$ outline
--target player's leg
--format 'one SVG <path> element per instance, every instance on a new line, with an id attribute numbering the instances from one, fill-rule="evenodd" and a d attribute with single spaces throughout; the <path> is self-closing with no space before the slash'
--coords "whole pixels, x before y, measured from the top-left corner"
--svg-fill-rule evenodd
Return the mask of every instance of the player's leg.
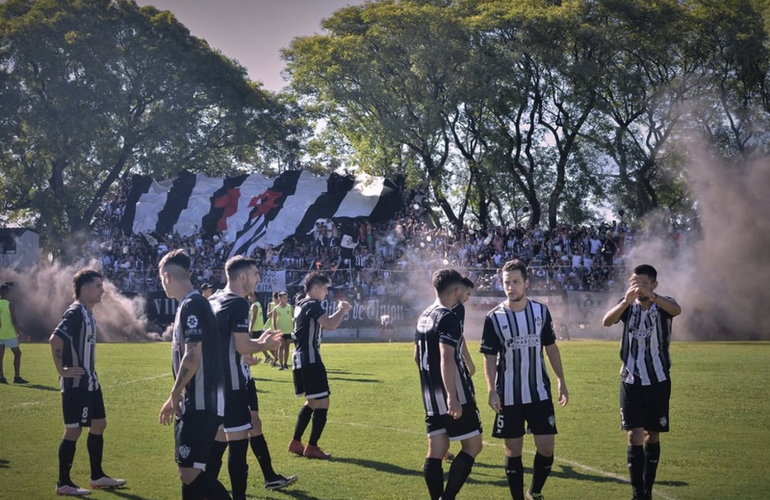
<path id="1" fill-rule="evenodd" d="M 91 469 L 90 484 L 91 488 L 110 488 L 122 486 L 127 482 L 123 479 L 116 479 L 109 476 L 104 472 L 102 467 L 104 443 L 104 433 L 107 425 L 105 408 L 101 388 L 90 393 L 90 411 L 91 419 L 88 437 L 87 438 L 87 445 Z"/>
<path id="2" fill-rule="evenodd" d="M 90 491 L 79 487 L 72 481 L 70 474 L 76 450 L 77 441 L 82 433 L 81 420 L 85 411 L 87 416 L 88 409 L 83 391 L 76 389 L 70 389 L 62 392 L 62 403 L 64 422 L 64 433 L 58 450 L 59 476 L 55 491 L 58 495 L 87 495 Z"/>
<path id="3" fill-rule="evenodd" d="M 669 432 L 669 405 L 671 388 L 670 379 L 660 384 L 646 388 L 645 402 L 648 410 L 645 421 L 645 432 L 644 441 L 645 445 L 644 456 L 645 460 L 644 481 L 647 498 L 651 497 L 660 457 L 660 432 Z"/>
<path id="4" fill-rule="evenodd" d="M 302 443 L 302 437 L 311 420 L 313 409 L 306 400 L 304 405 L 300 409 L 295 426 L 294 435 L 288 446 L 288 451 L 295 454 L 302 456 L 304 452 L 305 447 Z M 305 395 L 305 390 L 303 376 L 303 369 L 297 368 L 296 364 L 292 371 L 295 393 L 298 396 Z"/>
<path id="5" fill-rule="evenodd" d="M 310 437 L 303 453 L 304 457 L 327 459 L 332 456 L 326 453 L 318 446 L 318 442 L 324 429 L 326 424 L 330 401 L 327 389 L 324 393 L 314 395 L 309 395 L 307 401 L 313 412 L 312 417 L 312 425 Z"/>
<path id="6" fill-rule="evenodd" d="M 426 459 L 424 463 L 423 471 L 425 480 L 431 499 L 436 500 L 442 497 L 444 489 L 444 480 L 442 462 L 442 458 L 449 448 L 450 443 L 448 435 L 442 425 L 440 415 L 426 418 L 428 430 L 428 447 Z"/>
<path id="7" fill-rule="evenodd" d="M 22 353 L 19 347 L 10 348 L 14 355 L 14 383 L 19 384 L 24 384 L 28 382 L 20 377 L 20 371 L 21 357 Z"/>
<path id="8" fill-rule="evenodd" d="M 7 381 L 5 377 L 4 376 L 3 363 L 5 352 L 5 345 L 0 340 L 0 383 L 7 383 Z"/>
<path id="9" fill-rule="evenodd" d="M 536 447 L 536 453 L 533 466 L 533 479 L 527 494 L 527 498 L 536 500 L 542 497 L 541 492 L 551 470 L 554 459 L 554 442 L 557 431 L 553 404 L 550 400 L 524 405 L 526 412 L 525 417 L 529 423 L 530 428 L 533 434 Z"/>
<path id="10" fill-rule="evenodd" d="M 653 431 L 645 431 L 645 464 L 644 481 L 646 493 L 648 498 L 651 498 L 655 480 L 658 465 L 660 457 L 660 433 Z"/>
<path id="11" fill-rule="evenodd" d="M 453 500 L 466 482 L 474 464 L 476 456 L 482 451 L 482 423 L 475 403 L 471 401 L 463 405 L 461 418 L 447 421 L 447 431 L 451 440 L 461 440 L 462 450 L 455 457 L 450 468 L 446 486 L 442 496 L 442 500 Z"/>
<path id="12" fill-rule="evenodd" d="M 181 418 L 177 418 L 174 423 L 175 443 L 175 456 L 182 485 L 182 500 L 232 500 L 224 486 L 212 475 L 202 473 L 211 453 L 211 448 L 218 429 L 222 422 L 221 418 L 205 412 L 190 411 L 183 414 Z"/>
<path id="13" fill-rule="evenodd" d="M 642 387 L 621 382 L 620 391 L 621 426 L 626 431 L 628 444 L 627 451 L 627 461 L 633 493 L 635 499 L 644 499 L 646 495 L 644 480 L 645 459 L 644 454 L 644 429 L 645 411 L 642 391 Z"/>
<path id="14" fill-rule="evenodd" d="M 523 461 L 522 462 L 523 444 L 523 434 L 522 437 L 505 439 L 505 472 L 511 494 L 512 500 L 524 500 Z"/>
<path id="15" fill-rule="evenodd" d="M 213 476 L 213 477 L 218 479 L 222 466 L 224 454 L 227 447 L 227 439 L 223 427 L 220 427 L 217 432 L 206 467 L 205 473 Z"/>

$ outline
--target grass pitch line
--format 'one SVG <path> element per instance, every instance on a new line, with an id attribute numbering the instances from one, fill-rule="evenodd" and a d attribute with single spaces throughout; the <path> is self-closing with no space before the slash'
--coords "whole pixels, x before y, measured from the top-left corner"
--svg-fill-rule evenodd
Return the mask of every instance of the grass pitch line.
<path id="1" fill-rule="evenodd" d="M 157 379 L 170 376 L 170 372 L 157 375 L 134 380 L 126 381 L 110 384 L 104 387 L 123 386 Z M 41 399 L 36 401 L 27 402 L 5 407 L 0 407 L 0 411 L 3 410 L 11 410 L 44 403 Z"/>
<path id="2" fill-rule="evenodd" d="M 625 477 L 571 460 L 559 457 L 555 455 L 555 461 L 560 462 L 592 473 L 619 480 L 630 485 L 630 480 Z M 408 434 L 425 435 L 424 432 L 417 431 L 395 427 L 373 425 L 362 423 L 338 421 L 339 420 L 328 420 L 329 423 L 344 425 L 355 427 L 370 428 L 381 430 L 386 430 Z M 655 488 L 655 496 L 668 500 L 676 500 L 676 498 L 663 492 L 659 488 Z M 484 446 L 489 446 L 503 448 L 503 445 L 495 442 L 483 441 Z M 527 453 L 534 456 L 535 452 L 531 450 L 526 450 Z"/>

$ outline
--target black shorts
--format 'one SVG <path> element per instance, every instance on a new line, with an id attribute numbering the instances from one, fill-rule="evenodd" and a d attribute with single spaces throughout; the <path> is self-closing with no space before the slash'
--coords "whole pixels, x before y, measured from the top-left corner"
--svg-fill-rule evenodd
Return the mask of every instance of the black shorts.
<path id="1" fill-rule="evenodd" d="M 225 391 L 225 413 L 223 423 L 225 433 L 230 433 L 250 430 L 252 428 L 249 401 L 249 393 L 248 388 L 243 390 L 231 390 Z"/>
<path id="2" fill-rule="evenodd" d="M 328 397 L 330 394 L 326 370 L 322 362 L 318 362 L 299 368 L 293 367 L 293 377 L 296 396 L 304 395 L 306 399 L 322 399 Z"/>
<path id="3" fill-rule="evenodd" d="M 426 415 L 425 419 L 428 437 L 444 433 L 448 434 L 450 440 L 454 441 L 467 439 L 482 433 L 482 422 L 476 405 L 473 401 L 462 405 L 462 414 L 459 419 L 455 419 L 448 414 L 440 415 Z"/>
<path id="4" fill-rule="evenodd" d="M 259 408 L 257 392 L 254 379 L 249 379 L 247 384 L 248 400 L 247 400 L 249 408 L 251 412 L 258 412 Z"/>
<path id="5" fill-rule="evenodd" d="M 255 339 L 259 338 L 263 333 L 263 330 L 260 330 L 256 331 L 251 331 L 250 334 L 250 338 Z"/>
<path id="6" fill-rule="evenodd" d="M 222 423 L 222 417 L 208 411 L 187 411 L 180 417 L 176 417 L 174 425 L 175 441 L 175 459 L 179 467 L 188 468 L 205 469 L 218 429 Z"/>
<path id="7" fill-rule="evenodd" d="M 92 420 L 105 419 L 106 415 L 101 388 L 91 391 L 79 388 L 65 390 L 62 394 L 62 405 L 65 428 L 90 427 Z"/>
<path id="8" fill-rule="evenodd" d="M 535 435 L 553 435 L 557 434 L 553 402 L 549 399 L 544 401 L 525 404 L 503 406 L 502 412 L 496 415 L 493 428 L 492 436 L 496 438 L 513 439 L 522 437 L 528 431 Z M 525 421 L 527 426 L 525 431 Z"/>
<path id="9" fill-rule="evenodd" d="M 648 431 L 659 432 L 669 432 L 669 403 L 671 391 L 671 384 L 670 379 L 661 383 L 649 386 L 636 385 L 620 382 L 620 405 L 621 427 L 624 431 L 636 428 L 643 428 Z"/>

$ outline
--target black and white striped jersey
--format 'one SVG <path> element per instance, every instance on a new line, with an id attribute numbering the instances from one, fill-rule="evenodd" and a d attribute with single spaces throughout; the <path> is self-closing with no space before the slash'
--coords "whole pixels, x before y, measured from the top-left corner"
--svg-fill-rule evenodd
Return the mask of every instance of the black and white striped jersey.
<path id="1" fill-rule="evenodd" d="M 648 386 L 657 384 L 668 380 L 671 363 L 669 351 L 673 317 L 668 313 L 653 303 L 647 311 L 643 310 L 639 302 L 635 301 L 626 308 L 619 320 L 625 324 L 621 341 L 620 356 L 622 363 L 620 372 L 622 381 L 631 384 Z M 675 302 L 672 297 L 665 298 Z"/>
<path id="2" fill-rule="evenodd" d="M 543 347 L 555 344 L 555 336 L 550 313 L 544 304 L 529 299 L 525 309 L 520 312 L 514 312 L 502 303 L 487 313 L 483 331 L 480 352 L 486 355 L 497 355 L 496 389 L 503 405 L 508 406 L 551 400 L 550 382 L 544 360 Z"/>
<path id="3" fill-rule="evenodd" d="M 178 374 L 187 343 L 201 343 L 202 356 L 194 375 L 185 387 L 184 398 L 184 406 L 186 410 L 206 411 L 224 416 L 224 379 L 221 361 L 216 317 L 208 301 L 197 290 L 193 290 L 180 302 L 174 322 L 172 340 L 172 369 L 175 379 Z"/>
<path id="4" fill-rule="evenodd" d="M 460 342 L 458 344 L 457 350 L 459 351 L 461 356 L 464 351 L 464 346 L 466 341 L 464 335 L 465 308 L 463 303 L 459 302 L 452 309 L 452 311 L 458 318 L 460 322 L 460 326 L 462 334 Z M 468 381 L 470 388 L 471 392 L 475 395 L 475 390 L 469 368 L 465 362 L 463 364 L 466 370 L 466 377 Z"/>
<path id="5" fill-rule="evenodd" d="M 320 346 L 323 334 L 323 327 L 318 323 L 318 319 L 326 313 L 318 300 L 307 297 L 296 303 L 294 321 L 295 327 L 292 336 L 295 346 L 293 368 L 298 369 L 317 363 L 321 363 Z"/>
<path id="6" fill-rule="evenodd" d="M 231 291 L 222 289 L 218 291 L 208 299 L 215 314 L 219 336 L 219 346 L 225 378 L 225 384 L 226 390 L 247 390 L 247 383 L 251 378 L 250 368 L 243 362 L 241 355 L 237 352 L 234 334 L 242 334 L 249 337 L 249 314 L 250 306 L 248 300 L 235 294 Z"/>
<path id="7" fill-rule="evenodd" d="M 415 342 L 419 359 L 419 372 L 424 406 L 427 416 L 447 414 L 447 394 L 441 371 L 441 360 L 440 343 L 455 348 L 455 364 L 454 368 L 456 391 L 456 399 L 461 405 L 474 401 L 474 397 L 469 375 L 462 357 L 462 332 L 459 318 L 451 310 L 438 304 L 434 304 L 422 313 L 418 321 L 415 337 Z"/>
<path id="8" fill-rule="evenodd" d="M 61 321 L 54 331 L 55 335 L 61 338 L 64 342 L 62 357 L 63 366 L 82 366 L 86 373 L 80 378 L 60 378 L 60 388 L 62 392 L 66 390 L 76 388 L 91 391 L 98 390 L 100 386 L 95 368 L 96 323 L 92 312 L 78 301 L 74 301 L 64 314 Z"/>

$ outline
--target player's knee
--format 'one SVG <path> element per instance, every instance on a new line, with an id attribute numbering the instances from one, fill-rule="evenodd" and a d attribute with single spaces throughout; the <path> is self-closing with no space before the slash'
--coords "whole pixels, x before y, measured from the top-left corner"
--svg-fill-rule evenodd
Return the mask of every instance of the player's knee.
<path id="1" fill-rule="evenodd" d="M 93 421 L 90 429 L 90 433 L 95 434 L 101 434 L 105 431 L 107 424 L 106 419 L 98 419 Z"/>
<path id="2" fill-rule="evenodd" d="M 462 451 L 470 455 L 475 458 L 481 451 L 483 447 L 482 437 L 479 435 L 473 438 L 466 440 L 462 442 Z"/>
<path id="3" fill-rule="evenodd" d="M 659 442 L 660 434 L 659 432 L 649 431 L 645 431 L 644 438 L 644 442 L 648 444 L 655 444 Z"/>
<path id="4" fill-rule="evenodd" d="M 628 431 L 628 444 L 631 446 L 638 446 L 643 444 L 645 439 L 643 429 L 632 429 Z"/>
<path id="5" fill-rule="evenodd" d="M 554 448 L 553 444 L 549 445 L 545 445 L 541 444 L 542 445 L 537 445 L 537 453 L 545 457 L 550 457 L 554 455 Z"/>
<path id="6" fill-rule="evenodd" d="M 77 441 L 82 433 L 82 427 L 72 427 L 70 428 L 65 428 L 63 439 L 70 441 Z"/>
<path id="7" fill-rule="evenodd" d="M 11 349 L 15 356 L 15 357 L 20 358 L 21 356 L 21 352 L 20 348 L 16 347 Z"/>
<path id="8" fill-rule="evenodd" d="M 252 420 L 251 418 L 252 428 L 249 435 L 253 436 L 257 436 L 263 433 L 262 428 L 262 423 L 260 418 L 257 412 L 252 412 Z"/>

